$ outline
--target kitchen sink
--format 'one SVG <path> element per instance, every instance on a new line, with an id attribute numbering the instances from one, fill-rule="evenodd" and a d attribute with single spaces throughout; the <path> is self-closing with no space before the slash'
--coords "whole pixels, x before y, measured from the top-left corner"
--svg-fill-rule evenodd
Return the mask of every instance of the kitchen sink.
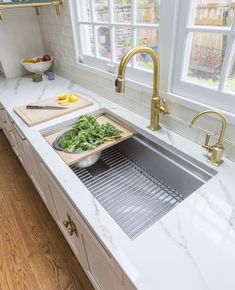
<path id="1" fill-rule="evenodd" d="M 140 134 L 136 134 L 135 136 L 114 146 L 103 151 L 101 157 L 97 163 L 90 167 L 86 168 L 80 168 L 75 165 L 70 166 L 74 172 L 125 233 L 132 239 L 134 239 L 159 219 L 170 211 L 201 186 L 214 176 L 217 172 L 209 167 L 178 150 L 170 146 L 161 145 L 154 143 Z"/>

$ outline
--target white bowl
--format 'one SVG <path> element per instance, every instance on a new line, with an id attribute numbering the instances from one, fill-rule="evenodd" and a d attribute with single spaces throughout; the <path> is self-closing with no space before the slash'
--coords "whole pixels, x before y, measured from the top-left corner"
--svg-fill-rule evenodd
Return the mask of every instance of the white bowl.
<path id="1" fill-rule="evenodd" d="M 50 61 L 46 61 L 35 63 L 24 63 L 22 59 L 21 63 L 26 70 L 32 73 L 41 74 L 49 69 L 53 60 L 53 58 L 52 56 Z M 38 57 L 29 58 L 35 60 L 40 57 L 39 55 Z"/>

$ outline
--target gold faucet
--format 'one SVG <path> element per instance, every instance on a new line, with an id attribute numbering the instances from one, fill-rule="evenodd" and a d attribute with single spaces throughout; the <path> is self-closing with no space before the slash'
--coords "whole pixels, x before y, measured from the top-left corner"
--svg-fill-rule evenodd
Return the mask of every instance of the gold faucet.
<path id="1" fill-rule="evenodd" d="M 210 153 L 210 156 L 208 158 L 208 162 L 209 162 L 216 166 L 221 165 L 219 164 L 223 163 L 222 157 L 224 149 L 223 140 L 226 127 L 226 120 L 224 116 L 219 112 L 211 110 L 210 110 L 199 113 L 196 117 L 195 115 L 194 119 L 191 121 L 190 128 L 194 124 L 197 119 L 203 115 L 208 114 L 214 114 L 219 117 L 222 122 L 221 132 L 220 133 L 219 138 L 217 143 L 213 145 L 209 145 L 210 134 L 207 134 L 206 136 L 205 143 L 201 146 L 204 148 Z"/>
<path id="2" fill-rule="evenodd" d="M 127 65 L 131 58 L 135 55 L 139 53 L 148 53 L 151 57 L 153 61 L 153 93 L 151 101 L 151 118 L 149 127 L 153 131 L 159 130 L 161 128 L 159 124 L 159 118 L 160 114 L 169 114 L 169 113 L 166 107 L 166 100 L 164 99 L 162 100 L 159 95 L 159 88 L 160 68 L 160 64 L 159 57 L 153 49 L 146 47 L 136 47 L 128 51 L 123 57 L 120 63 L 118 72 L 118 76 L 115 82 L 116 92 L 121 93 L 125 93 L 125 73 Z"/>

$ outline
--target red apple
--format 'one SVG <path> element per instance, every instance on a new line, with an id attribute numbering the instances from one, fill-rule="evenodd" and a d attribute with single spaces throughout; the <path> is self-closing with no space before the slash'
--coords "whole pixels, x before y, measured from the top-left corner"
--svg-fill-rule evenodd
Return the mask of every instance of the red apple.
<path id="1" fill-rule="evenodd" d="M 47 55 L 44 55 L 43 57 L 43 61 L 50 61 L 51 60 L 51 56 Z"/>

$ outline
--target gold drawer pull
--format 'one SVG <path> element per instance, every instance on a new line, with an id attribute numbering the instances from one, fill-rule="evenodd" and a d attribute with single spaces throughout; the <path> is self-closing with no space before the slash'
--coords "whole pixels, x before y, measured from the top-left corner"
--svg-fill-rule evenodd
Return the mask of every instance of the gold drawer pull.
<path id="1" fill-rule="evenodd" d="M 71 236 L 75 233 L 76 236 L 78 237 L 76 226 L 74 222 L 72 220 L 69 214 L 67 213 L 68 220 L 64 221 L 63 222 L 64 226 L 67 228 L 68 232 Z"/>
<path id="2" fill-rule="evenodd" d="M 68 227 L 71 223 L 72 221 L 70 216 L 67 212 L 67 216 L 68 220 L 63 221 L 63 224 L 67 229 Z"/>

